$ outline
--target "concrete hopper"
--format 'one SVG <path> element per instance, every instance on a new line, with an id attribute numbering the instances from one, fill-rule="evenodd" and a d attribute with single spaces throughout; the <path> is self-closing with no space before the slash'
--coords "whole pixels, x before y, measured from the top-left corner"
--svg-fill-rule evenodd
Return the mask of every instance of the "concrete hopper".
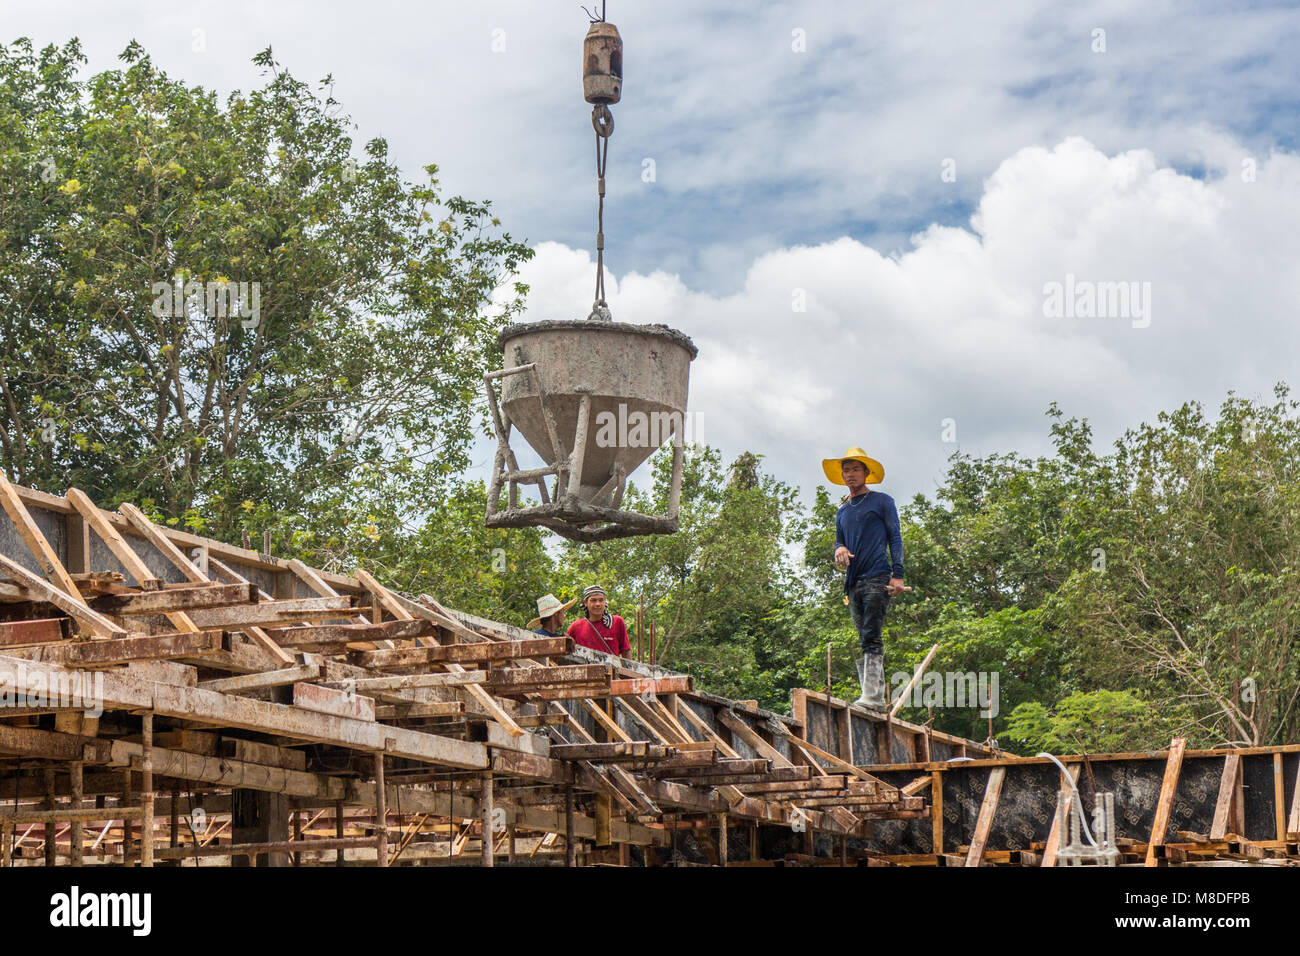
<path id="1" fill-rule="evenodd" d="M 499 442 L 488 496 L 487 527 L 545 526 L 572 540 L 587 541 L 676 530 L 690 364 L 698 350 L 687 336 L 665 326 L 579 320 L 539 322 L 509 326 L 498 335 L 505 357 L 503 369 L 486 375 L 485 384 Z M 670 438 L 675 444 L 669 512 L 661 517 L 620 510 L 628 475 Z M 515 427 L 546 464 L 543 468 L 520 470 L 508 440 Z M 542 503 L 531 507 L 519 507 L 518 485 L 536 484 Z M 508 487 L 508 507 L 502 511 L 499 500 L 503 483 Z M 556 478 L 549 492 L 545 479 Z"/>

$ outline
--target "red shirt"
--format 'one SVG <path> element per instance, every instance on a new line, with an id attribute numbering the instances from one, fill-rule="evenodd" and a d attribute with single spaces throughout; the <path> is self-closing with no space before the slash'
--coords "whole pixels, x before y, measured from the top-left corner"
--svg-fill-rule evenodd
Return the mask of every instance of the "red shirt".
<path id="1" fill-rule="evenodd" d="M 619 656 L 627 656 L 630 651 L 630 646 L 623 617 L 613 614 L 611 627 L 606 629 L 600 621 L 592 621 L 585 618 L 578 618 L 569 626 L 567 633 L 578 645 Z"/>

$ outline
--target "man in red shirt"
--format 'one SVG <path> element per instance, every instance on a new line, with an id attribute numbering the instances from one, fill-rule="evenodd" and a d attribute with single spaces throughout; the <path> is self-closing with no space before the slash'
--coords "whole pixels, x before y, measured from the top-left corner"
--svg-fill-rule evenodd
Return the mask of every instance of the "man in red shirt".
<path id="1" fill-rule="evenodd" d="M 630 645 L 624 620 L 621 616 L 611 615 L 606 608 L 607 600 L 604 590 L 598 585 L 591 585 L 583 590 L 582 600 L 585 616 L 577 618 L 569 627 L 567 633 L 578 645 L 622 657 L 630 654 Z"/>

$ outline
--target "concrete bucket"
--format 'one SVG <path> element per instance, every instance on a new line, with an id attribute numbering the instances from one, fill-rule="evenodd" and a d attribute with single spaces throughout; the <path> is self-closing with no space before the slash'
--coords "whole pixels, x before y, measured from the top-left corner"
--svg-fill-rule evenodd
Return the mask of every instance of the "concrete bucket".
<path id="1" fill-rule="evenodd" d="M 544 526 L 572 540 L 585 541 L 676 531 L 690 363 L 698 353 L 690 338 L 666 326 L 580 320 L 537 322 L 506 327 L 498 337 L 505 354 L 504 369 L 484 376 L 498 442 L 488 494 L 487 527 Z M 675 443 L 669 507 L 666 515 L 646 515 L 620 509 L 628 476 L 670 438 Z M 547 465 L 521 471 L 508 441 L 515 428 Z M 528 507 L 519 506 L 519 484 L 536 485 L 542 503 Z M 508 487 L 508 507 L 500 509 L 502 484 Z M 498 400 L 495 384 L 499 380 L 501 392 Z M 547 478 L 556 479 L 548 491 Z"/>

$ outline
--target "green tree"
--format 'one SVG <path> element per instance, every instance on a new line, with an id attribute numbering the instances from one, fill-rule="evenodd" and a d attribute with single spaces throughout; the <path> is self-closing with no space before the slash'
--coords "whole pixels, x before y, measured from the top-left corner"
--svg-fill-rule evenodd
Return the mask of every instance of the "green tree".
<path id="1" fill-rule="evenodd" d="M 495 353 L 495 332 L 519 308 L 522 289 L 494 310 L 490 295 L 531 252 L 498 230 L 487 203 L 441 197 L 432 164 L 423 183 L 404 182 L 381 137 L 356 149 L 327 77 L 315 89 L 278 68 L 269 49 L 256 57 L 266 85 L 227 99 L 165 76 L 135 42 L 120 56 L 125 66 L 79 81 L 77 43 L 34 56 L 22 41 L 4 53 L 0 127 L 20 134 L 6 153 L 0 194 L 6 198 L 0 293 L 35 330 L 5 349 L 0 372 L 7 394 L 0 430 L 0 465 L 21 482 L 57 491 L 76 483 L 105 504 L 142 499 L 167 520 L 199 522 L 218 538 L 271 528 L 311 553 L 313 535 L 364 542 L 376 524 L 410 530 L 433 508 L 446 477 L 462 469 L 477 425 L 480 376 Z M 32 164 L 48 155 L 58 175 L 47 183 Z M 367 519 L 336 526 L 339 514 Z"/>

